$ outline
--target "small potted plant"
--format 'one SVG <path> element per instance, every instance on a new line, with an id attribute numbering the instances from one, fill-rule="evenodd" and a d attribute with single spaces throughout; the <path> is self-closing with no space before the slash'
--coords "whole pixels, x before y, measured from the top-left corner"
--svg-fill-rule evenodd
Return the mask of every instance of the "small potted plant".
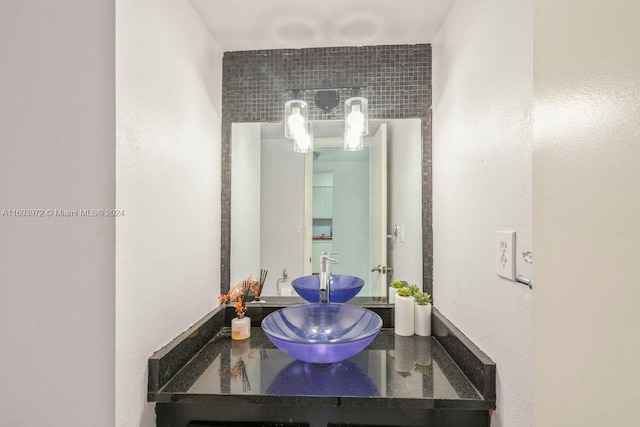
<path id="1" fill-rule="evenodd" d="M 398 291 L 395 300 L 394 321 L 395 319 L 395 333 L 401 336 L 410 336 L 414 335 L 415 315 L 415 300 L 411 293 L 410 287 L 401 287 Z"/>
<path id="2" fill-rule="evenodd" d="M 419 290 L 413 292 L 413 296 L 415 301 L 415 327 L 414 325 L 415 334 L 421 336 L 431 336 L 431 318 L 432 310 L 431 297 L 427 292 L 423 292 Z"/>
<path id="3" fill-rule="evenodd" d="M 393 281 L 389 287 L 389 300 L 388 298 L 389 303 L 394 303 L 395 301 L 395 297 L 397 293 L 400 288 L 408 286 L 407 282 L 401 281 Z"/>

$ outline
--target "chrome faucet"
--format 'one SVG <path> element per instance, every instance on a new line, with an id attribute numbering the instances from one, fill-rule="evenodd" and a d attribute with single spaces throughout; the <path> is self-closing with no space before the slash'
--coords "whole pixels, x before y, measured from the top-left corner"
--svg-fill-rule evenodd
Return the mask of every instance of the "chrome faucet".
<path id="1" fill-rule="evenodd" d="M 322 252 L 320 256 L 320 264 L 319 287 L 319 302 L 324 303 L 330 303 L 330 287 L 331 275 L 330 268 L 331 264 L 336 264 L 337 260 L 330 258 L 330 255 L 337 253 L 335 252 Z"/>

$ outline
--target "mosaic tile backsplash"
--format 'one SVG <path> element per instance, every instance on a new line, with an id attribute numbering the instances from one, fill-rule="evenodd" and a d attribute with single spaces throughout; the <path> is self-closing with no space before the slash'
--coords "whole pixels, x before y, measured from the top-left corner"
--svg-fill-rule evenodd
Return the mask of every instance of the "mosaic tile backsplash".
<path id="1" fill-rule="evenodd" d="M 422 194 L 423 204 L 423 281 L 425 290 L 432 294 L 432 271 L 433 261 L 432 238 L 432 211 L 431 206 L 432 184 L 431 149 L 432 145 L 431 116 L 432 94 L 431 45 L 403 45 L 269 50 L 225 52 L 223 58 L 222 127 L 222 235 L 221 292 L 229 290 L 230 260 L 231 123 L 236 122 L 273 122 L 282 120 L 284 102 L 291 98 L 288 90 L 303 89 L 362 87 L 361 95 L 367 98 L 369 103 L 369 115 L 371 119 L 422 118 L 423 156 L 422 160 L 423 176 Z M 351 90 L 340 90 L 340 106 L 327 114 L 315 106 L 313 100 L 314 92 L 302 92 L 303 97 L 310 105 L 309 120 L 328 120 L 343 119 L 343 103 L 351 94 Z"/>

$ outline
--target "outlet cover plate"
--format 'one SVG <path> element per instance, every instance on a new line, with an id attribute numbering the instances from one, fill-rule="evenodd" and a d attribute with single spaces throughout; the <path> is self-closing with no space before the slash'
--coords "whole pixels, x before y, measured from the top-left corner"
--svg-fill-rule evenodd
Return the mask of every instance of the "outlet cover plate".
<path id="1" fill-rule="evenodd" d="M 496 250 L 496 272 L 498 276 L 514 281 L 515 281 L 515 265 L 514 261 L 515 257 L 515 237 L 516 233 L 513 231 L 497 231 Z"/>

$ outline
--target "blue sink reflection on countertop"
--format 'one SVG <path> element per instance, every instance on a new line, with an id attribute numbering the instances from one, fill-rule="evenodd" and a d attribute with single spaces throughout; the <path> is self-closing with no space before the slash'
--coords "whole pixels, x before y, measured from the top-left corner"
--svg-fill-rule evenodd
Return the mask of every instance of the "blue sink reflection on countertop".
<path id="1" fill-rule="evenodd" d="M 354 276 L 332 274 L 330 277 L 330 302 L 342 303 L 347 302 L 357 295 L 364 285 L 364 280 Z M 315 275 L 297 277 L 292 282 L 292 286 L 297 293 L 304 299 L 309 302 L 319 302 L 319 276 Z"/>
<path id="2" fill-rule="evenodd" d="M 266 394 L 277 395 L 337 396 L 362 397 L 376 397 L 380 396 L 379 390 L 369 377 L 356 365 L 350 361 L 345 361 L 328 365 L 314 365 L 297 360 L 288 365 L 280 371 L 266 390 Z"/>
<path id="3" fill-rule="evenodd" d="M 382 326 L 382 319 L 375 313 L 363 307 L 336 303 L 311 303 L 286 307 L 270 314 L 262 320 L 262 328 L 267 336 L 279 349 L 295 358 L 309 363 L 322 364 L 335 363 L 348 359 L 363 350 L 378 334 Z"/>

